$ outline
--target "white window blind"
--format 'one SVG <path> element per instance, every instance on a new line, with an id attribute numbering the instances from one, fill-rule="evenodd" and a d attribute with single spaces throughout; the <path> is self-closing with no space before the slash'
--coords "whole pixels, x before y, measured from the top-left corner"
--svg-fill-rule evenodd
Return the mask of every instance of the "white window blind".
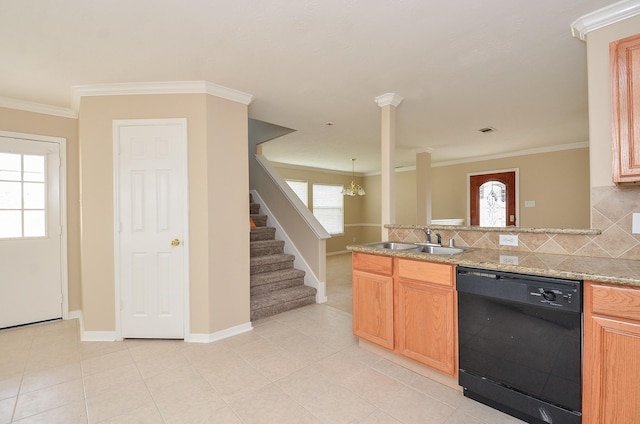
<path id="1" fill-rule="evenodd" d="M 344 230 L 343 197 L 341 193 L 343 186 L 337 185 L 313 184 L 313 214 L 323 226 L 330 235 L 343 234 Z"/>
<path id="2" fill-rule="evenodd" d="M 292 180 L 285 180 L 289 186 L 300 199 L 304 205 L 308 207 L 308 181 Z"/>

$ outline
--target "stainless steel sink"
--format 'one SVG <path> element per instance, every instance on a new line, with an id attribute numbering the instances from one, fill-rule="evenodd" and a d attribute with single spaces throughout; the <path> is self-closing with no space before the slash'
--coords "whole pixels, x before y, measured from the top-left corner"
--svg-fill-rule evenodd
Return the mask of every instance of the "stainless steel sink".
<path id="1" fill-rule="evenodd" d="M 440 255 L 453 255 L 462 253 L 471 249 L 466 248 L 443 246 L 419 246 L 419 251 L 426 253 Z"/>
<path id="2" fill-rule="evenodd" d="M 370 243 L 366 245 L 367 247 L 400 251 L 410 251 L 426 253 L 436 255 L 453 255 L 462 253 L 471 250 L 471 248 L 455 247 L 435 245 L 430 245 L 419 243 L 414 244 L 412 243 L 390 242 L 380 242 L 378 243 Z"/>
<path id="3" fill-rule="evenodd" d="M 379 243 L 371 243 L 366 245 L 373 248 L 377 248 L 395 250 L 407 250 L 418 249 L 421 247 L 411 243 L 389 242 L 381 242 Z"/>

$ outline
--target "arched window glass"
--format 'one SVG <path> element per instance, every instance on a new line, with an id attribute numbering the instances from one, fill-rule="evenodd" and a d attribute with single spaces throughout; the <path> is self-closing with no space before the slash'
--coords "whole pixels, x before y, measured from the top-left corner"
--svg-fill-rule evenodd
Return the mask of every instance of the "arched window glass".
<path id="1" fill-rule="evenodd" d="M 487 181 L 479 187 L 479 206 L 480 226 L 487 227 L 502 227 L 507 226 L 506 193 L 506 185 L 498 181 Z"/>

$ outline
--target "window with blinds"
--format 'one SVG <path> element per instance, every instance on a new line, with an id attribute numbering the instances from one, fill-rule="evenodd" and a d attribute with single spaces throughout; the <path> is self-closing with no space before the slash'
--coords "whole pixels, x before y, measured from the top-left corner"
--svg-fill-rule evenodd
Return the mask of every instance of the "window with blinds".
<path id="1" fill-rule="evenodd" d="M 289 186 L 300 199 L 304 205 L 308 207 L 308 181 L 292 180 L 288 180 L 287 178 L 286 182 Z"/>
<path id="2" fill-rule="evenodd" d="M 330 235 L 344 234 L 344 209 L 343 196 L 341 193 L 343 186 L 337 185 L 313 184 L 313 214 L 323 226 Z"/>

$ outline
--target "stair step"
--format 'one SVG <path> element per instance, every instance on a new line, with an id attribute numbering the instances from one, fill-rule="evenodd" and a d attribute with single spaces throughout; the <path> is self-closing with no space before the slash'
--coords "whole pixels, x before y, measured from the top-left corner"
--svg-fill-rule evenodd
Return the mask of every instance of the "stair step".
<path id="1" fill-rule="evenodd" d="M 250 257 L 264 256 L 284 253 L 284 246 L 285 242 L 281 240 L 263 240 L 261 241 L 255 241 L 250 243 Z"/>
<path id="2" fill-rule="evenodd" d="M 259 256 L 250 258 L 250 274 L 252 275 L 260 273 L 269 272 L 286 269 L 293 268 L 294 256 L 289 254 L 277 254 L 275 255 Z"/>
<path id="3" fill-rule="evenodd" d="M 253 220 L 256 226 L 258 227 L 262 227 L 266 226 L 267 220 L 267 216 L 265 215 L 255 214 L 251 214 L 250 216 Z"/>
<path id="4" fill-rule="evenodd" d="M 251 229 L 250 234 L 250 240 L 251 242 L 263 240 L 275 240 L 275 233 L 276 229 L 273 227 L 258 227 L 254 229 Z"/>
<path id="5" fill-rule="evenodd" d="M 250 292 L 251 296 L 254 296 L 299 285 L 304 285 L 304 280 L 305 272 L 297 269 L 286 269 L 277 271 L 255 274 L 250 277 Z"/>
<path id="6" fill-rule="evenodd" d="M 260 212 L 260 204 L 254 203 L 250 203 L 250 214 L 259 214 Z"/>
<path id="7" fill-rule="evenodd" d="M 263 318 L 307 305 L 315 303 L 316 288 L 302 285 L 275 291 L 270 293 L 251 297 L 251 320 L 255 320 Z"/>

